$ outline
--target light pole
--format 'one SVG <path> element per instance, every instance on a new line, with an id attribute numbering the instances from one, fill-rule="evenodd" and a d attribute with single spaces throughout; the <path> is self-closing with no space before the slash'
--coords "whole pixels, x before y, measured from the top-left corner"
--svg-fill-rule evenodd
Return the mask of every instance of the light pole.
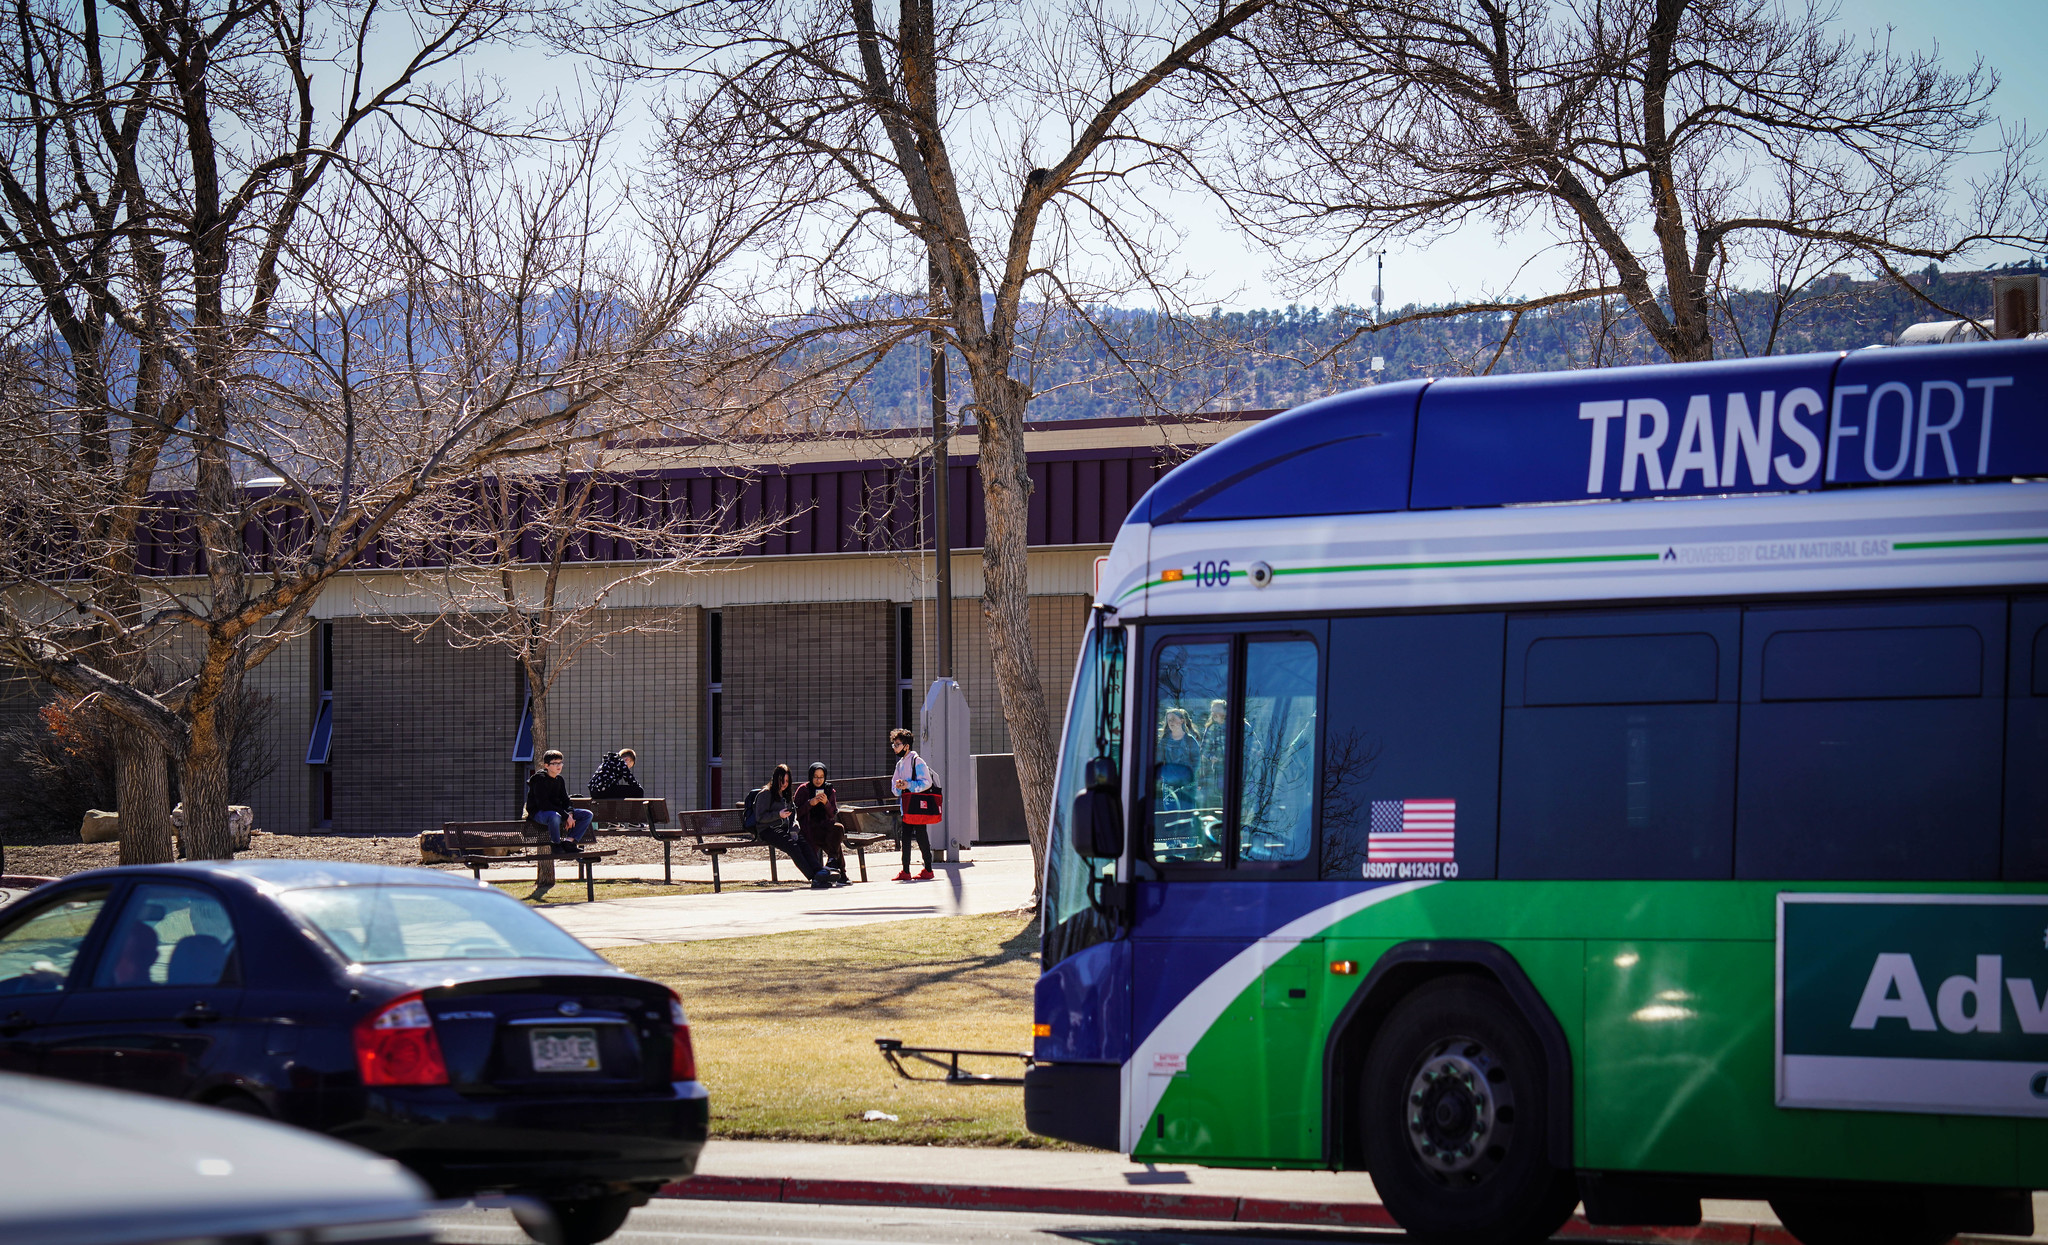
<path id="1" fill-rule="evenodd" d="M 936 561 L 936 614 L 937 670 L 921 711 L 923 756 L 936 763 L 945 796 L 944 820 L 935 829 L 933 849 L 949 862 L 958 862 L 960 848 L 973 840 L 978 826 L 970 708 L 952 670 L 952 591 L 949 498 L 949 417 L 947 409 L 945 339 L 937 318 L 946 297 L 936 261 L 930 271 L 932 327 L 930 357 L 934 479 L 933 506 L 934 549 Z"/>
<path id="2" fill-rule="evenodd" d="M 947 385 L 944 333 L 935 321 L 931 331 L 930 369 L 934 480 L 934 522 L 937 601 L 936 608 L 937 678 L 952 678 L 951 577 L 950 518 L 948 494 L 949 476 Z M 938 267 L 934 262 L 931 269 L 932 309 L 935 318 L 943 295 Z"/>

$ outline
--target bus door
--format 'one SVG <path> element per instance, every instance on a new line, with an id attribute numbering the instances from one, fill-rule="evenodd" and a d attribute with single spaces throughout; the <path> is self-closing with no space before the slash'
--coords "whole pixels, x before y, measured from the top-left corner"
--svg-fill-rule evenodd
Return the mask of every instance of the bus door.
<path id="1" fill-rule="evenodd" d="M 1185 1158 L 1313 1157 L 1320 1152 L 1320 1043 L 1317 1037 L 1320 943 L 1286 927 L 1327 897 L 1315 880 L 1316 779 L 1324 624 L 1280 623 L 1256 627 L 1146 629 L 1144 674 L 1133 719 L 1135 777 L 1131 1003 L 1135 1048 L 1129 1068 L 1127 1129 L 1137 1155 Z"/>

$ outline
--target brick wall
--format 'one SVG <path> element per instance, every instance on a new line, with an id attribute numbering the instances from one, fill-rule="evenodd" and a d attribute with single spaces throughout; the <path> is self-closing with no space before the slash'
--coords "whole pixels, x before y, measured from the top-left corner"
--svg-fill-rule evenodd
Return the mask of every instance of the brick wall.
<path id="1" fill-rule="evenodd" d="M 573 793 L 581 794 L 604 753 L 631 746 L 637 754 L 636 774 L 649 795 L 667 797 L 673 810 L 701 807 L 704 767 L 703 743 L 705 695 L 700 666 L 701 611 L 693 607 L 603 610 L 595 630 L 615 633 L 583 649 L 557 679 L 549 703 L 549 745 L 566 753 L 565 777 Z"/>
<path id="2" fill-rule="evenodd" d="M 956 598 L 953 603 L 954 678 L 960 683 L 972 712 L 971 747 L 976 754 L 1011 752 L 1009 732 L 1003 716 L 981 598 Z M 1063 716 L 1090 600 L 1084 595 L 1044 595 L 1030 597 L 1030 626 L 1037 663 L 1055 733 Z M 913 701 L 920 706 L 936 669 L 936 647 L 932 627 L 935 603 L 927 599 L 914 606 L 916 691 Z"/>
<path id="3" fill-rule="evenodd" d="M 312 816 L 309 767 L 304 763 L 316 702 L 312 685 L 311 657 L 317 642 L 317 625 L 314 634 L 287 641 L 244 677 L 246 690 L 269 697 L 273 714 L 265 734 L 273 767 L 271 774 L 240 798 L 254 809 L 257 827 L 277 833 L 302 833 L 310 827 Z"/>
<path id="4" fill-rule="evenodd" d="M 334 830 L 416 833 L 447 821 L 516 818 L 520 769 L 510 761 L 520 703 L 513 661 L 503 649 L 455 649 L 440 628 L 418 637 L 357 618 L 335 619 Z"/>
<path id="5" fill-rule="evenodd" d="M 724 803 L 765 782 L 775 763 L 788 763 L 801 782 L 803 766 L 821 759 L 836 776 L 852 777 L 886 772 L 895 683 L 891 602 L 871 601 L 728 607 L 723 612 Z"/>

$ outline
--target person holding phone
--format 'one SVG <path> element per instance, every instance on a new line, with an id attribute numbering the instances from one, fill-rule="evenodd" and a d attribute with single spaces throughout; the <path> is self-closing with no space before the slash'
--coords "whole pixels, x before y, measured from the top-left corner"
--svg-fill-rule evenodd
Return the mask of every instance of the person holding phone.
<path id="1" fill-rule="evenodd" d="M 831 873 L 834 886 L 848 885 L 843 852 L 844 829 L 839 825 L 836 789 L 828 782 L 828 770 L 824 763 L 815 761 L 808 768 L 807 782 L 798 787 L 795 798 L 797 818 L 806 842 L 818 853 Z"/>

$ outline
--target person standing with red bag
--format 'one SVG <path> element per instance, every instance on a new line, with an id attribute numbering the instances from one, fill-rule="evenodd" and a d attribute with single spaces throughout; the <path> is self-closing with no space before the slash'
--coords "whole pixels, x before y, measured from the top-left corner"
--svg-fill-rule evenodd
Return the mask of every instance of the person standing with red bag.
<path id="1" fill-rule="evenodd" d="M 889 733 L 890 747 L 898 758 L 891 781 L 900 801 L 903 793 L 931 791 L 937 787 L 937 779 L 928 766 L 911 747 L 914 740 L 913 732 L 906 728 L 896 728 Z M 921 854 L 923 865 L 915 880 L 929 880 L 933 877 L 929 839 L 924 825 L 912 823 L 905 817 L 901 842 L 902 858 L 901 870 L 894 880 L 901 881 L 914 880 L 909 868 L 911 844 L 915 842 Z"/>

